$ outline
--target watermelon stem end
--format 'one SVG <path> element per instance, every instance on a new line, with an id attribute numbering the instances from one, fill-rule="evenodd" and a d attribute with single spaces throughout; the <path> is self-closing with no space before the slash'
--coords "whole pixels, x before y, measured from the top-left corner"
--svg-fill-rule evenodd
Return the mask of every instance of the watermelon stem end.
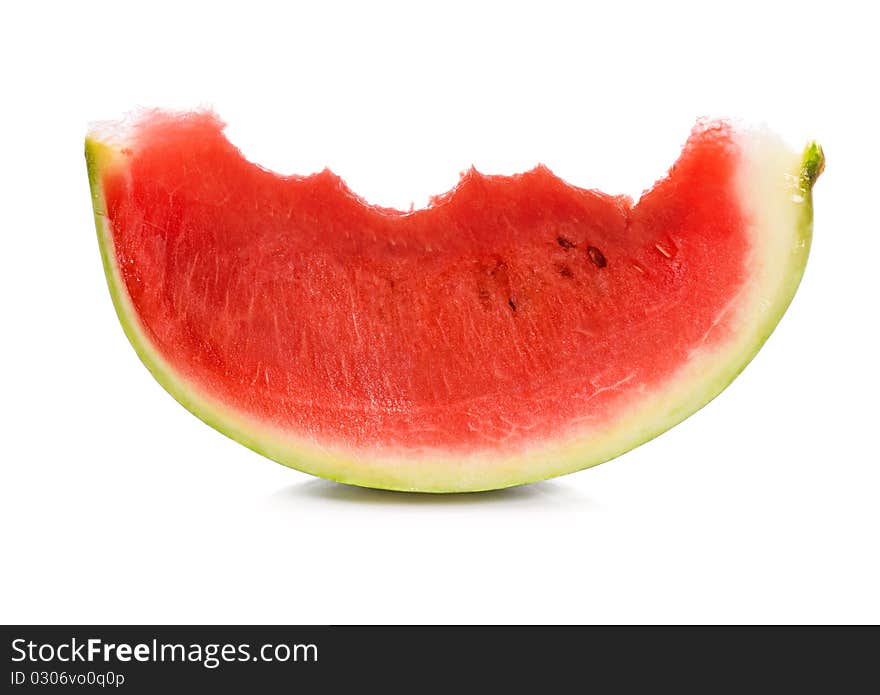
<path id="1" fill-rule="evenodd" d="M 822 148 L 817 142 L 813 141 L 806 146 L 804 153 L 802 163 L 801 183 L 806 190 L 810 190 L 824 170 L 825 164 L 825 156 Z"/>

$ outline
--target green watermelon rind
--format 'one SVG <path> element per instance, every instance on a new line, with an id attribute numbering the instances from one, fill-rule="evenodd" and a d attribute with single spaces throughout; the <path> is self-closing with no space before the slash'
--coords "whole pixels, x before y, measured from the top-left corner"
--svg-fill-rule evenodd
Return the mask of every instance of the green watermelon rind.
<path id="1" fill-rule="evenodd" d="M 824 154 L 814 141 L 805 148 L 799 162 L 782 171 L 779 188 L 755 193 L 779 198 L 769 205 L 792 206 L 787 213 L 794 228 L 788 231 L 785 266 L 771 268 L 769 276 L 782 274 L 756 325 L 748 327 L 751 337 L 728 354 L 721 368 L 708 362 L 717 374 L 707 380 L 700 375 L 682 376 L 682 384 L 673 383 L 650 402 L 606 431 L 570 437 L 505 456 L 496 451 L 462 455 L 440 451 L 402 452 L 355 452 L 300 438 L 271 428 L 229 408 L 207 394 L 203 394 L 175 372 L 149 340 L 134 311 L 119 275 L 101 184 L 102 173 L 116 166 L 125 166 L 125 152 L 95 137 L 87 137 L 85 151 L 101 258 L 113 304 L 124 332 L 143 363 L 155 378 L 181 405 L 207 424 L 253 451 L 290 467 L 331 480 L 371 488 L 439 493 L 483 491 L 530 483 L 589 468 L 616 457 L 658 436 L 709 403 L 741 373 L 772 333 L 793 298 L 803 274 L 811 246 L 813 218 L 812 187 L 824 167 Z"/>

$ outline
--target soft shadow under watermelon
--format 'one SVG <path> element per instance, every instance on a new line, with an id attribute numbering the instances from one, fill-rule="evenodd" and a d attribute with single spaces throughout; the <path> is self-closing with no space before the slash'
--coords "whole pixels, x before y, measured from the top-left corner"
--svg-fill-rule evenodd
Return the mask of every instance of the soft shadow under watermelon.
<path id="1" fill-rule="evenodd" d="M 583 509 L 596 506 L 595 502 L 564 483 L 545 481 L 523 486 L 487 491 L 436 495 L 376 489 L 354 486 L 316 478 L 285 487 L 270 497 L 271 503 L 284 506 L 314 501 L 371 506 L 453 506 L 497 504 L 511 506 L 527 505 L 533 508 L 555 508 L 566 507 Z"/>

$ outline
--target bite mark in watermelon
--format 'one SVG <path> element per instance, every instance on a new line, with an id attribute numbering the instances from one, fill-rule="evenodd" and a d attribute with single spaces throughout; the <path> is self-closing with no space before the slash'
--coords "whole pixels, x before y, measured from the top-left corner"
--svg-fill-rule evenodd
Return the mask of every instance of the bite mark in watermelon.
<path id="1" fill-rule="evenodd" d="M 515 176 L 485 176 L 472 169 L 448 192 L 423 209 L 405 212 L 368 205 L 329 170 L 309 176 L 280 176 L 247 161 L 223 135 L 223 124 L 210 112 L 175 114 L 155 111 L 125 122 L 98 126 L 86 138 L 86 153 L 101 253 L 113 301 L 125 332 L 154 377 L 191 412 L 230 437 L 279 462 L 319 476 L 361 486 L 449 493 L 499 488 L 553 477 L 604 462 L 663 432 L 709 402 L 740 372 L 771 333 L 794 295 L 806 263 L 812 232 L 812 188 L 825 160 L 815 142 L 796 154 L 770 133 L 714 122 L 698 123 L 671 172 L 634 203 L 631 199 L 573 187 L 542 166 Z"/>

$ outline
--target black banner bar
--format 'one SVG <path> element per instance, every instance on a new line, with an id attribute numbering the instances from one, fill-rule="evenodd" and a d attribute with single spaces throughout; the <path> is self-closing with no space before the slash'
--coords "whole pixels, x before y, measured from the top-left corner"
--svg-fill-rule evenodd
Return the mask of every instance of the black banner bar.
<path id="1" fill-rule="evenodd" d="M 640 692 L 647 683 L 659 687 L 698 686 L 705 692 L 736 686 L 758 692 L 775 685 L 787 691 L 800 679 L 815 687 L 824 682 L 833 687 L 830 692 L 858 692 L 868 682 L 876 682 L 874 663 L 880 650 L 880 632 L 876 628 L 616 627 L 442 627 L 70 626 L 1 627 L 7 656 L 7 673 L 2 676 L 5 692 L 111 691 L 125 693 L 190 692 L 294 692 L 305 687 L 311 692 L 335 692 L 344 686 L 383 687 L 398 683 L 417 693 L 426 685 L 472 686 L 477 682 L 492 683 L 494 692 L 504 684 L 522 686 L 532 682 L 543 693 L 570 689 L 562 684 L 613 685 L 615 691 Z"/>

